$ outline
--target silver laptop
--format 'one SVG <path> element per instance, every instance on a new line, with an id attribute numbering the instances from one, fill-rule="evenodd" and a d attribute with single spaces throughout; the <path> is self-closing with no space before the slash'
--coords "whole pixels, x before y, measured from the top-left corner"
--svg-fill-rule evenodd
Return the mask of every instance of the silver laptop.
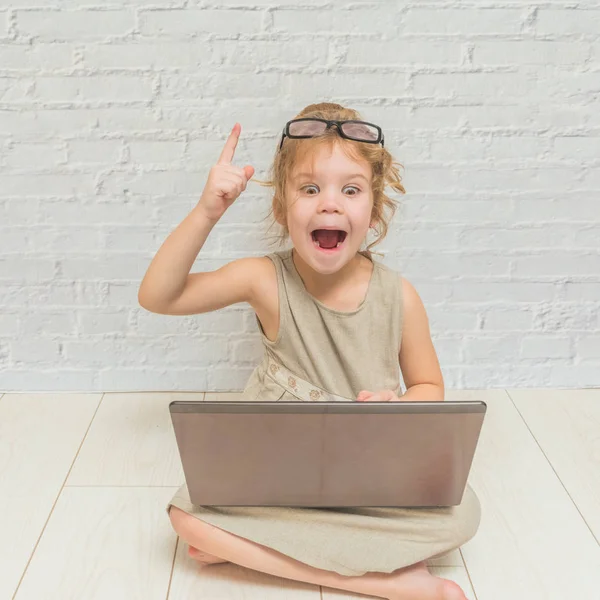
<path id="1" fill-rule="evenodd" d="M 454 506 L 461 503 L 487 406 L 483 401 L 366 402 L 238 401 L 173 401 L 169 406 L 183 468 L 192 503 L 207 506 L 398 507 Z"/>

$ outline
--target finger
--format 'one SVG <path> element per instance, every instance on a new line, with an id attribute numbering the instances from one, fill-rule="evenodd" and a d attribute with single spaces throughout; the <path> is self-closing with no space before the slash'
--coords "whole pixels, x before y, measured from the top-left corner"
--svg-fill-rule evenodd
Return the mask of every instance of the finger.
<path id="1" fill-rule="evenodd" d="M 223 198 L 230 200 L 237 198 L 241 193 L 244 190 L 245 184 L 242 180 L 236 177 L 237 178 L 225 178 L 222 182 L 230 185 L 224 185 L 223 190 L 224 193 Z"/>
<path id="2" fill-rule="evenodd" d="M 362 399 L 362 401 L 371 402 L 375 402 L 380 401 L 380 397 L 378 393 L 374 392 L 376 393 L 369 392 L 369 394 Z"/>
<path id="3" fill-rule="evenodd" d="M 223 183 L 229 183 L 235 186 L 243 186 L 244 184 L 244 179 L 240 176 L 236 174 L 227 174 L 229 175 L 223 177 L 222 180 Z"/>
<path id="4" fill-rule="evenodd" d="M 238 123 L 236 123 L 233 128 L 227 140 L 220 156 L 217 162 L 219 164 L 231 164 L 234 156 L 235 151 L 241 130 L 241 126 L 238 127 Z"/>
<path id="5" fill-rule="evenodd" d="M 243 183 L 247 182 L 246 172 L 247 174 L 246 168 L 242 168 L 231 165 L 226 165 L 221 168 L 221 177 L 233 178 Z"/>
<path id="6" fill-rule="evenodd" d="M 245 167 L 239 169 L 239 173 L 242 180 L 242 192 L 246 189 L 248 183 L 252 177 L 255 171 L 253 167 L 247 164 Z"/>
<path id="7" fill-rule="evenodd" d="M 231 199 L 231 194 L 235 192 L 236 199 L 246 188 L 247 182 L 243 168 L 242 170 L 231 166 L 221 165 L 222 170 L 218 175 L 218 179 L 215 184 L 221 191 L 220 195 L 225 197 L 223 193 L 227 191 L 227 197 Z"/>
<path id="8" fill-rule="evenodd" d="M 361 390 L 357 396 L 357 400 L 363 401 L 373 395 L 373 392 L 371 392 L 367 390 Z"/>
<path id="9" fill-rule="evenodd" d="M 374 402 L 385 402 L 390 401 L 394 398 L 394 393 L 390 390 L 380 390 L 371 396 L 367 401 Z"/>
<path id="10" fill-rule="evenodd" d="M 250 180 L 253 176 L 255 172 L 254 168 L 252 166 L 248 165 L 243 168 L 243 169 L 245 173 L 246 180 Z"/>

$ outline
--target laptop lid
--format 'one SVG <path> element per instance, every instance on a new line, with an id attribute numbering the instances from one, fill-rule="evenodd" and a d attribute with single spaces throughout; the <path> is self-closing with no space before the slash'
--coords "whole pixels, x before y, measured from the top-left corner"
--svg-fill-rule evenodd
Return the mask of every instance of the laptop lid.
<path id="1" fill-rule="evenodd" d="M 353 506 L 393 507 L 450 506 L 460 504 L 467 481 L 487 406 L 483 401 L 366 402 L 238 401 L 173 401 L 169 407 L 191 501 L 197 505 L 334 507 Z"/>

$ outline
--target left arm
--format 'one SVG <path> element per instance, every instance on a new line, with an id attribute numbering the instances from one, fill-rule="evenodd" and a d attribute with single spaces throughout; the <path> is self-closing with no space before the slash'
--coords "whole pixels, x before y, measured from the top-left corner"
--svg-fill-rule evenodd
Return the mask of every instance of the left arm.
<path id="1" fill-rule="evenodd" d="M 400 398 L 389 390 L 382 390 L 378 392 L 361 391 L 356 399 L 360 401 L 443 401 L 445 391 L 443 378 L 437 356 L 431 338 L 428 318 L 422 301 L 416 290 L 408 280 L 402 277 L 403 313 L 403 322 L 399 363 L 407 390 Z"/>
<path id="2" fill-rule="evenodd" d="M 431 338 L 428 319 L 425 308 L 421 299 L 413 285 L 407 279 L 402 278 L 404 306 L 401 345 L 399 357 L 400 366 L 407 391 L 402 395 L 401 400 L 434 400 L 443 401 L 445 391 L 443 378 L 436 352 Z"/>

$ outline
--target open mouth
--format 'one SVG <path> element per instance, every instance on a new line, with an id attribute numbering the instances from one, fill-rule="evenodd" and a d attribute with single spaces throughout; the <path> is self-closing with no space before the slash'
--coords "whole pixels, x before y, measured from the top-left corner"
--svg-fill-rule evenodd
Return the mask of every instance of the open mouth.
<path id="1" fill-rule="evenodd" d="M 311 236 L 316 247 L 323 251 L 334 251 L 340 248 L 344 242 L 347 236 L 347 232 L 342 230 L 321 229 L 312 230 Z"/>

